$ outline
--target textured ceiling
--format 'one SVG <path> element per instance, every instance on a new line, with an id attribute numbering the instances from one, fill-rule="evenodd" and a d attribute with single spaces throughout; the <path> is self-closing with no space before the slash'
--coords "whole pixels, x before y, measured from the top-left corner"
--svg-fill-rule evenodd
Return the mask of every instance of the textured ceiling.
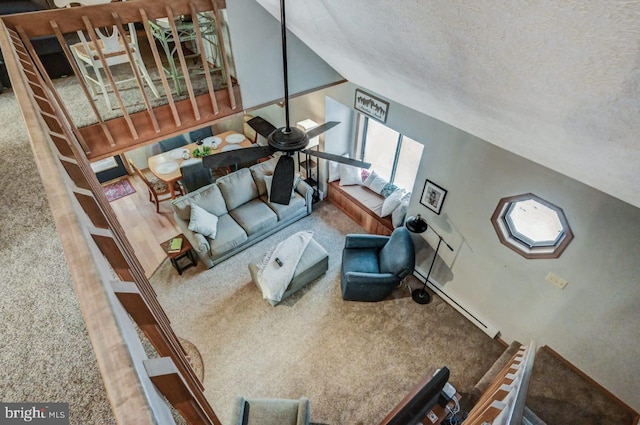
<path id="1" fill-rule="evenodd" d="M 348 80 L 421 112 L 441 120 L 492 143 L 640 207 L 640 5 L 640 1 L 591 0 L 515 0 L 511 1 L 469 0 L 289 0 L 287 4 L 287 26 L 291 31 Z M 279 0 L 256 0 L 272 14 L 279 17 Z"/>

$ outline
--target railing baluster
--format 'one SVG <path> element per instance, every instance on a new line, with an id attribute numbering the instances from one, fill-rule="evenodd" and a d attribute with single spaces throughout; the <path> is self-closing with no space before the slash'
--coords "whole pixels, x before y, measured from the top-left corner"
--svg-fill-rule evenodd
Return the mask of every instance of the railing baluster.
<path id="1" fill-rule="evenodd" d="M 91 23 L 90 19 L 86 16 L 82 16 L 82 19 L 85 25 L 87 31 L 97 53 L 100 61 L 111 86 L 115 97 L 123 113 L 124 118 L 128 125 L 131 135 L 134 139 L 138 139 L 138 133 L 130 117 L 115 81 L 112 73 L 110 69 L 96 35 L 95 28 Z M 91 52 L 87 53 L 91 55 Z"/>
<path id="2" fill-rule="evenodd" d="M 139 11 L 146 35 L 152 54 L 166 94 L 168 103 L 170 107 L 175 124 L 177 127 L 181 127 L 181 121 L 178 113 L 175 104 L 168 81 L 166 77 L 160 56 L 152 34 L 150 26 L 148 22 L 149 19 L 145 10 L 141 8 Z"/>
<path id="3" fill-rule="evenodd" d="M 216 30 L 220 44 L 220 46 L 223 63 L 224 68 L 226 75 L 227 88 L 231 107 L 231 109 L 236 109 L 237 106 L 235 96 L 232 85 L 232 81 L 227 57 L 226 50 L 222 36 L 222 28 L 220 24 L 220 15 L 218 6 L 216 0 L 211 0 L 215 20 Z"/>
<path id="4" fill-rule="evenodd" d="M 198 17 L 198 13 L 192 0 L 190 3 L 192 20 L 196 34 L 197 45 L 200 52 L 201 60 L 203 65 L 203 69 L 209 92 L 212 107 L 215 113 L 218 114 L 219 110 L 209 69 L 209 65 L 204 47 L 203 39 Z"/>
<path id="5" fill-rule="evenodd" d="M 58 41 L 61 46 L 67 60 L 70 64 L 80 86 L 88 101 L 91 108 L 101 127 L 110 146 L 115 147 L 116 145 L 112 135 L 105 124 L 99 112 L 84 78 L 72 54 L 56 21 L 50 21 L 50 25 Z"/>
<path id="6" fill-rule="evenodd" d="M 181 66 L 185 82 L 192 106 L 195 119 L 200 121 L 200 112 L 195 97 L 184 54 L 175 22 L 175 17 L 171 8 L 168 4 L 166 7 L 166 11 L 169 23 L 174 39 L 175 46 Z M 168 60 L 173 60 L 172 58 L 168 58 Z"/>
<path id="7" fill-rule="evenodd" d="M 153 126 L 156 133 L 160 131 L 156 116 L 150 103 L 147 95 L 144 89 L 143 83 L 134 57 L 131 51 L 122 22 L 119 16 L 116 12 L 112 12 L 112 16 L 119 32 L 119 35 L 122 39 L 123 45 L 130 63 L 132 71 L 136 80 L 140 92 L 146 107 Z"/>

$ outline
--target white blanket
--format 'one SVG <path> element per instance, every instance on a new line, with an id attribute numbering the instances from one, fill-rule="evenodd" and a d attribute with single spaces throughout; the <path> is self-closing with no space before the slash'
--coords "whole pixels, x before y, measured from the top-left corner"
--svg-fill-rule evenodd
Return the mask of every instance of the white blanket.
<path id="1" fill-rule="evenodd" d="M 257 278 L 264 297 L 262 298 L 279 302 L 292 279 L 296 268 L 302 255 L 313 235 L 312 231 L 301 231 L 291 236 L 277 245 L 271 252 L 266 255 L 259 267 Z M 279 260 L 280 264 L 275 260 Z"/>

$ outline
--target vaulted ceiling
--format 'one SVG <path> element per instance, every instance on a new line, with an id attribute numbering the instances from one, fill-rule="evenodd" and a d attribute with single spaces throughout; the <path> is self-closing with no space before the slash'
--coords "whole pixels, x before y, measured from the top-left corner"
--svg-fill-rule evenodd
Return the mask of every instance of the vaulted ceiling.
<path id="1" fill-rule="evenodd" d="M 289 0 L 286 7 L 288 28 L 346 79 L 394 101 L 441 120 L 494 144 L 640 207 L 640 1 L 594 0 L 537 1 L 459 0 Z M 274 16 L 279 17 L 279 0 L 255 0 Z"/>

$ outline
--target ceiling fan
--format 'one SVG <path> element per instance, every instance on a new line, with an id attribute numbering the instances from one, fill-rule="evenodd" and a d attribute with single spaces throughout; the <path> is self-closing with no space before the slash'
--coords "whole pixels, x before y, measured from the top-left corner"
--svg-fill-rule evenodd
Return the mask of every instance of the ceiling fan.
<path id="1" fill-rule="evenodd" d="M 235 164 L 251 162 L 271 155 L 279 151 L 284 153 L 279 159 L 274 170 L 270 198 L 272 202 L 289 205 L 294 179 L 294 161 L 292 157 L 293 153 L 299 151 L 312 156 L 362 168 L 369 168 L 371 164 L 341 156 L 313 150 L 304 150 L 310 139 L 319 135 L 336 126 L 339 122 L 332 121 L 324 123 L 306 132 L 290 125 L 287 58 L 286 35 L 285 0 L 280 0 L 284 90 L 285 121 L 285 127 L 277 128 L 267 121 L 260 117 L 253 118 L 247 122 L 256 132 L 267 139 L 269 145 L 233 150 L 203 157 L 203 167 L 218 168 Z"/>

